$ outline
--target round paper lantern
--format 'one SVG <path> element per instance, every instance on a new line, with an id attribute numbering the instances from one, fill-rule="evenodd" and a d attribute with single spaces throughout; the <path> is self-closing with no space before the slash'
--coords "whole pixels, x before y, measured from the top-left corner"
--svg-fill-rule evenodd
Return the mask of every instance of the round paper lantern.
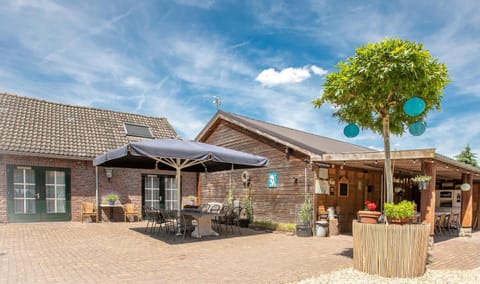
<path id="1" fill-rule="evenodd" d="M 348 124 L 344 129 L 344 134 L 345 136 L 350 138 L 354 137 L 358 135 L 360 130 L 359 131 L 359 127 L 355 124 Z"/>
<path id="2" fill-rule="evenodd" d="M 425 107 L 425 103 L 422 98 L 416 97 L 414 97 L 409 99 L 403 104 L 404 112 L 409 116 L 416 116 L 420 114 L 424 111 Z"/>
<path id="3" fill-rule="evenodd" d="M 426 128 L 424 123 L 420 122 L 416 122 L 409 126 L 409 132 L 414 136 L 418 136 L 422 135 L 425 131 Z"/>

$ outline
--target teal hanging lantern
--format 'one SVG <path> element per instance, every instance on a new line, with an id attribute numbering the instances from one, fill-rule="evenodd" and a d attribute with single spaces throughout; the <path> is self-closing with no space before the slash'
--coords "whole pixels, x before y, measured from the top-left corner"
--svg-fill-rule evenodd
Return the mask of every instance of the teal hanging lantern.
<path id="1" fill-rule="evenodd" d="M 414 136 L 419 136 L 423 134 L 425 132 L 426 128 L 425 124 L 422 122 L 416 122 L 412 124 L 411 124 L 409 128 L 409 132 Z"/>
<path id="2" fill-rule="evenodd" d="M 344 131 L 344 135 L 347 137 L 352 138 L 358 135 L 360 130 L 359 131 L 359 127 L 355 124 L 352 123 L 345 126 Z"/>
<path id="3" fill-rule="evenodd" d="M 424 100 L 418 97 L 414 97 L 409 99 L 404 103 L 403 108 L 405 113 L 409 116 L 416 116 L 420 114 L 424 111 L 425 107 L 425 103 Z"/>

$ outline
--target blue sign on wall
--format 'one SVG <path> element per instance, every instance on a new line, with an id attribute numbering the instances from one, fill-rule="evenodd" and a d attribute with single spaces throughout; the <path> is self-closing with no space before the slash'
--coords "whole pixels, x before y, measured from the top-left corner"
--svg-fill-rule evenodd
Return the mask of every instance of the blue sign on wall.
<path id="1" fill-rule="evenodd" d="M 276 188 L 277 186 L 277 172 L 269 172 L 268 177 L 268 188 Z"/>

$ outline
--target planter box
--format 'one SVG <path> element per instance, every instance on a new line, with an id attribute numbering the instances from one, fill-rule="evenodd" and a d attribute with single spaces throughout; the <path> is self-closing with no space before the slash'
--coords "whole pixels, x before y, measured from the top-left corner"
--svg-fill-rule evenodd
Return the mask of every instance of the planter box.
<path id="1" fill-rule="evenodd" d="M 300 237 L 309 237 L 313 236 L 313 234 L 311 226 L 305 225 L 296 225 L 296 235 Z"/>
<path id="2" fill-rule="evenodd" d="M 383 277 L 395 277 L 402 278 L 419 277 L 425 274 L 430 230 L 430 224 L 409 224 L 401 226 L 380 224 L 373 225 L 369 224 L 363 224 L 353 220 L 352 228 L 353 240 L 353 249 L 354 269 L 371 274 L 379 275 Z"/>

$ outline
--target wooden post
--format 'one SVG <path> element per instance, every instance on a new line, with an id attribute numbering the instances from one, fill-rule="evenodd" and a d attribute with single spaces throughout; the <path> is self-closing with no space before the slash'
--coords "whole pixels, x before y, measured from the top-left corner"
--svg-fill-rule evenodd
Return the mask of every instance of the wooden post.
<path id="1" fill-rule="evenodd" d="M 433 162 L 428 162 L 422 161 L 422 167 L 425 174 L 432 177 L 430 181 L 426 190 L 421 190 L 421 208 L 420 206 L 421 213 L 421 220 L 425 221 L 428 224 L 430 224 L 430 235 L 432 236 L 434 235 L 435 221 L 435 195 L 436 173 L 436 169 Z"/>
<path id="2" fill-rule="evenodd" d="M 462 183 L 467 183 L 471 186 L 470 190 L 466 191 L 462 191 L 461 196 L 462 200 L 461 205 L 461 228 L 459 234 L 461 236 L 471 236 L 473 219 L 472 193 L 473 189 L 473 177 L 471 174 L 467 174 L 463 173 L 462 176 Z"/>

